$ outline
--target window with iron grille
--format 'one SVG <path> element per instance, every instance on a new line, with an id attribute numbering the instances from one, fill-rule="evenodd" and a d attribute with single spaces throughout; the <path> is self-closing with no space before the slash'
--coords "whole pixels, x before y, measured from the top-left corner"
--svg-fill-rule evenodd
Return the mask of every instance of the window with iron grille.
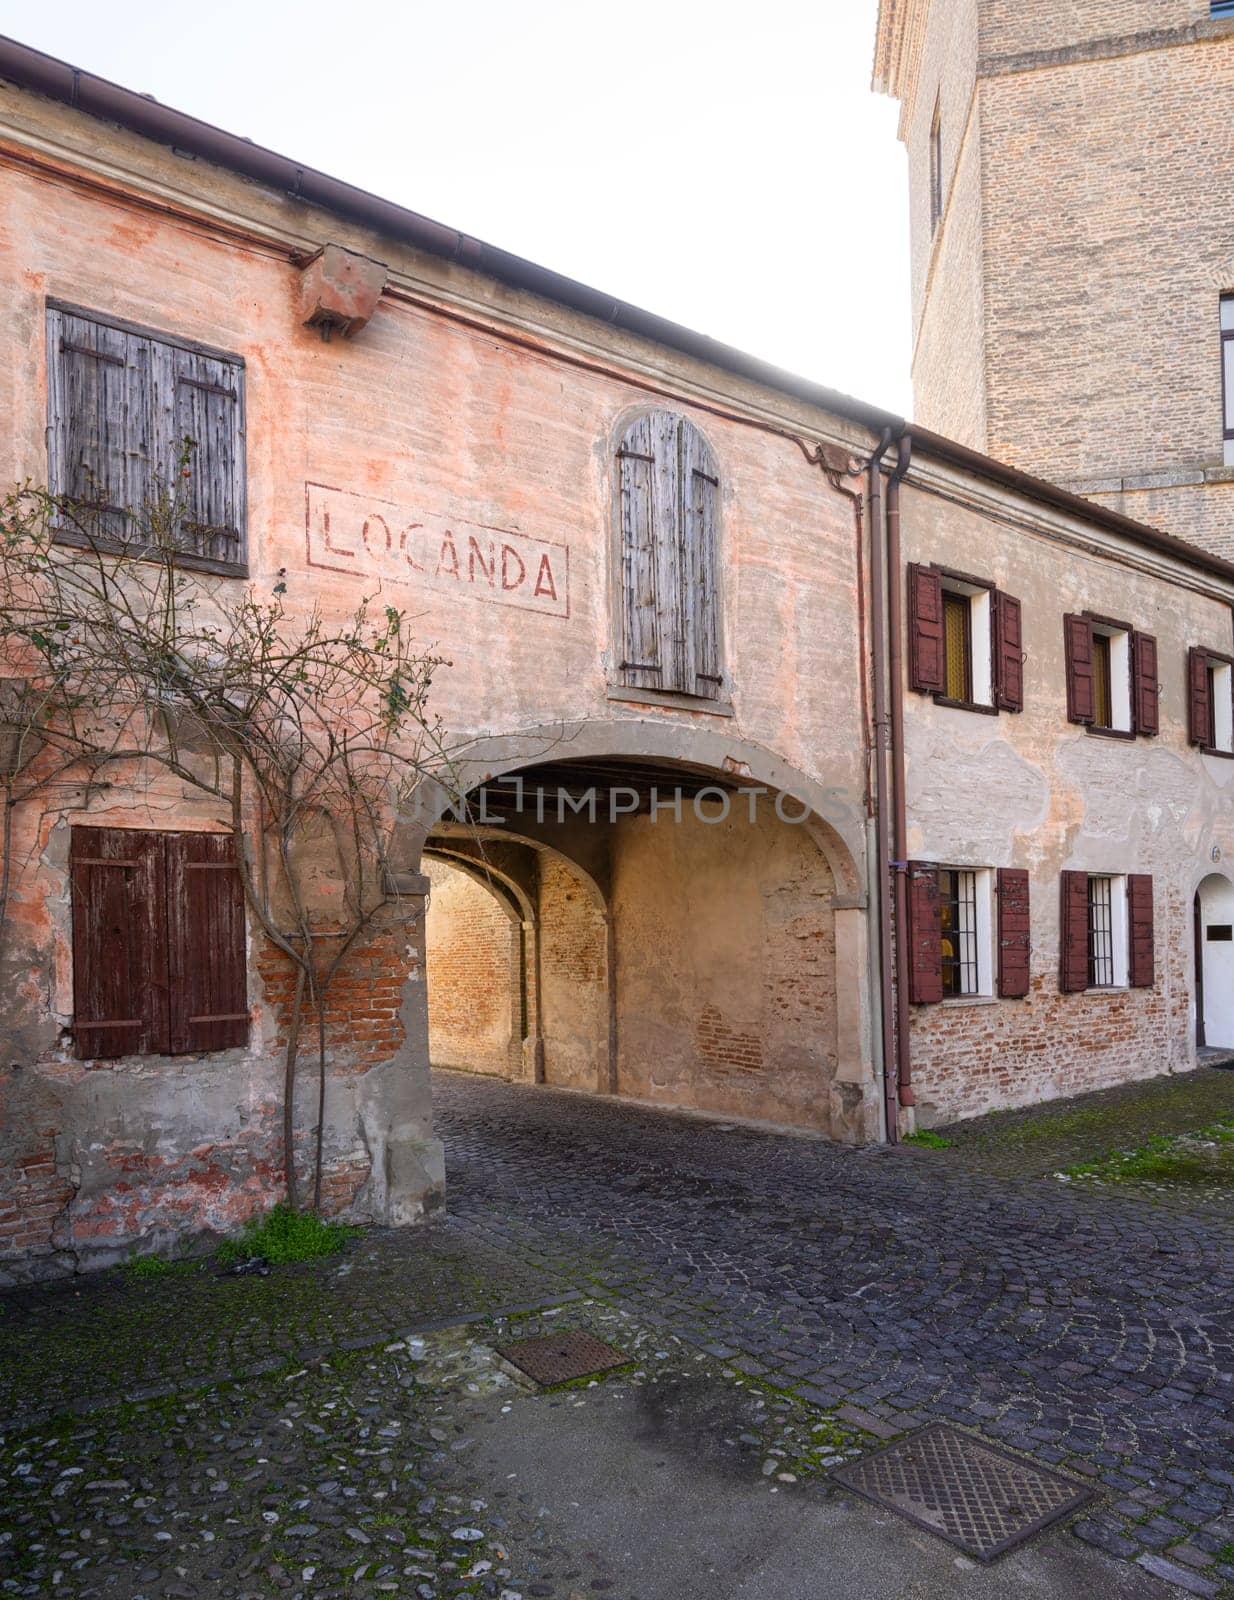
<path id="1" fill-rule="evenodd" d="M 978 927 L 978 875 L 976 871 L 942 868 L 938 874 L 940 909 L 942 983 L 944 994 L 948 996 L 974 995 L 981 992 Z"/>
<path id="2" fill-rule="evenodd" d="M 52 301 L 47 308 L 48 431 L 49 487 L 63 506 L 57 537 L 67 544 L 131 545 L 138 538 L 150 539 L 151 526 L 166 504 L 174 511 L 167 535 L 181 564 L 229 575 L 246 574 L 244 407 L 244 362 L 238 357 Z"/>
<path id="3" fill-rule="evenodd" d="M 1089 987 L 1112 987 L 1115 982 L 1114 905 L 1114 886 L 1112 878 L 1104 876 L 1090 876 L 1088 887 L 1089 920 L 1088 931 L 1089 957 Z"/>

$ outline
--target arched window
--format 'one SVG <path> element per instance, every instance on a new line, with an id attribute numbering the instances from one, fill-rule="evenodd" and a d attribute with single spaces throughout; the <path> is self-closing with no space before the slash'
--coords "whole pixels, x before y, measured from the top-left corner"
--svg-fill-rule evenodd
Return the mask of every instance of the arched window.
<path id="1" fill-rule="evenodd" d="M 622 685 L 716 699 L 722 684 L 717 578 L 719 481 L 714 459 L 703 437 L 687 418 L 665 412 L 652 412 L 638 419 L 627 430 L 618 449 L 620 496 L 620 654 L 618 680 Z"/>

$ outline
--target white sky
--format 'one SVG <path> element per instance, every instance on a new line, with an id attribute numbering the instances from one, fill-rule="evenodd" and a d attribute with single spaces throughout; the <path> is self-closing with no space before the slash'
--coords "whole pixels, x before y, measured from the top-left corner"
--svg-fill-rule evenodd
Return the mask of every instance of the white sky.
<path id="1" fill-rule="evenodd" d="M 215 0 L 192 6 L 181 0 L 0 0 L 0 31 L 439 220 L 831 386 L 906 415 L 910 409 L 906 175 L 894 103 L 869 91 L 877 0 L 660 0 L 636 7 L 581 0 L 387 0 L 383 5 L 342 0 Z"/>

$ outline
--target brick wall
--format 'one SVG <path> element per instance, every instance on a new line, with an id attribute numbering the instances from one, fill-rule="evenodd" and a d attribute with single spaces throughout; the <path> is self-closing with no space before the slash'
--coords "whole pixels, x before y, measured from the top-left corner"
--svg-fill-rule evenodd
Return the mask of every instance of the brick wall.
<path id="1" fill-rule="evenodd" d="M 509 1076 L 522 1075 L 521 937 L 518 919 L 491 891 L 463 872 L 435 860 L 425 863 L 431 889 L 426 935 L 430 1052 L 433 1064 Z"/>
<path id="2" fill-rule="evenodd" d="M 554 855 L 546 854 L 540 857 L 539 913 L 545 1078 L 551 1084 L 593 1091 L 607 1087 L 608 1053 L 607 932 L 603 912 L 577 875 Z"/>
<path id="3" fill-rule="evenodd" d="M 380 928 L 352 946 L 326 994 L 324 1007 L 328 1049 L 333 1057 L 357 1072 L 394 1055 L 405 1040 L 400 1010 L 402 990 L 410 971 L 406 935 L 399 928 Z M 265 942 L 255 963 L 267 1003 L 276 1017 L 278 1047 L 284 1047 L 296 988 L 296 967 L 282 952 Z M 299 1047 L 302 1057 L 316 1050 L 317 1011 L 305 994 Z"/>
<path id="4" fill-rule="evenodd" d="M 1155 918 L 1156 978 L 1155 988 L 1074 994 L 1059 992 L 1057 958 L 1049 945 L 1033 958 L 1030 995 L 1021 1000 L 959 1001 L 912 1008 L 911 1039 L 920 1123 L 927 1126 L 1110 1086 L 1146 1076 L 1146 1071 L 1184 1070 L 1189 1063 L 1186 1041 L 1191 980 L 1191 908 L 1176 891 L 1158 892 Z M 1047 908 L 1034 909 L 1039 925 Z"/>

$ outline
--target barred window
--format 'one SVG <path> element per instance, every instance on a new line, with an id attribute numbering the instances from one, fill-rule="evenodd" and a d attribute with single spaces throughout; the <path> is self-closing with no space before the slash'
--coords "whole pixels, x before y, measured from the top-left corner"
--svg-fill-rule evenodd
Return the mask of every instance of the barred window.
<path id="1" fill-rule="evenodd" d="M 1114 908 L 1113 880 L 1106 876 L 1090 876 L 1088 883 L 1088 981 L 1090 987 L 1112 987 L 1115 981 Z"/>
<path id="2" fill-rule="evenodd" d="M 943 868 L 939 872 L 942 985 L 946 996 L 974 995 L 981 992 L 979 958 L 977 885 L 978 875 L 975 871 Z"/>

